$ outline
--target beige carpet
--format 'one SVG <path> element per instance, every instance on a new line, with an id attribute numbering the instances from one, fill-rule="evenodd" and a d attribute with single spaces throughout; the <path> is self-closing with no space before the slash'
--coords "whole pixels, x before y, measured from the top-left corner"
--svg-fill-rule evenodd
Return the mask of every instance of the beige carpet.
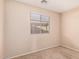
<path id="1" fill-rule="evenodd" d="M 27 55 L 15 58 L 12 59 L 79 59 L 79 52 L 76 52 L 72 50 L 62 47 L 55 47 L 57 48 L 53 48 L 45 50 L 35 53 L 34 53 Z"/>

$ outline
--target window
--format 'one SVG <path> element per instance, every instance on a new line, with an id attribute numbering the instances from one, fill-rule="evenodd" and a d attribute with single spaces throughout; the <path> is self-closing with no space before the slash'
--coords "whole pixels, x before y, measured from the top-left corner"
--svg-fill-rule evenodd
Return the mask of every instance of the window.
<path id="1" fill-rule="evenodd" d="M 31 13 L 31 34 L 36 34 L 45 33 L 49 33 L 49 17 L 44 15 L 33 13 Z"/>

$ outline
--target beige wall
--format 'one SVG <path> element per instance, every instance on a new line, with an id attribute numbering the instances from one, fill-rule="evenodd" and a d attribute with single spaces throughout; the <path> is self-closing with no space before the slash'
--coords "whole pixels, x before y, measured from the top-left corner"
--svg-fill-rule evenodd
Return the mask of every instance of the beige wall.
<path id="1" fill-rule="evenodd" d="M 5 32 L 6 36 L 5 39 L 6 37 L 5 41 L 6 39 L 5 43 L 6 42 L 5 46 L 6 44 L 6 57 L 9 58 L 7 57 L 12 57 L 18 55 L 24 54 L 28 52 L 39 50 L 45 48 L 51 47 L 55 47 L 59 45 L 59 41 L 60 37 L 59 34 L 60 36 L 60 17 L 58 13 L 46 10 L 40 8 L 32 7 L 26 5 L 13 1 L 7 1 L 6 4 L 6 25 Z M 35 35 L 30 34 L 30 12 L 33 11 L 34 11 L 42 13 L 46 15 L 50 16 L 50 33 L 48 34 L 33 34 Z"/>
<path id="2" fill-rule="evenodd" d="M 0 59 L 3 59 L 3 27 L 4 15 L 4 0 L 0 0 Z"/>
<path id="3" fill-rule="evenodd" d="M 79 8 L 75 8 L 77 9 L 71 10 L 62 14 L 62 45 L 66 47 L 71 48 L 77 50 L 79 50 Z"/>

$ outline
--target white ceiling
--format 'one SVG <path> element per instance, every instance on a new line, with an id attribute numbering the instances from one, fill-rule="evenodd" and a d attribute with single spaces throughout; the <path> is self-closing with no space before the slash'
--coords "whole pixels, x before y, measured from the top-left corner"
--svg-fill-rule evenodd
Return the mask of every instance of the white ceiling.
<path id="1" fill-rule="evenodd" d="M 45 5 L 41 4 L 41 1 L 40 3 L 41 0 L 17 0 L 15 1 L 23 2 L 27 4 L 29 4 L 43 8 L 51 10 L 58 12 L 62 12 L 67 11 L 73 8 L 75 8 L 79 6 L 79 0 L 46 0 L 49 2 Z"/>

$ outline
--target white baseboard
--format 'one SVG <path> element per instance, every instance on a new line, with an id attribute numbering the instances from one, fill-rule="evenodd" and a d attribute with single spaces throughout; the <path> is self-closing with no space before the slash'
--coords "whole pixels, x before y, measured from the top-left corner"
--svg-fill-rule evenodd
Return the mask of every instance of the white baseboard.
<path id="1" fill-rule="evenodd" d="M 59 47 L 59 45 L 56 45 L 52 47 L 48 47 L 46 48 L 40 49 L 33 51 L 28 52 L 23 54 L 18 55 L 8 58 L 10 59 L 22 56 L 27 55 L 29 54 L 38 52 L 44 50 L 51 48 Z"/>
<path id="2" fill-rule="evenodd" d="M 28 52 L 23 54 L 18 55 L 8 58 L 9 59 L 10 59 L 22 56 L 27 55 L 29 54 L 38 52 L 44 50 L 51 48 L 59 47 L 59 45 L 56 45 L 56 46 L 44 48 L 33 51 Z M 74 48 L 63 44 L 63 45 L 60 46 L 63 47 L 73 50 L 77 52 L 79 52 L 79 49 L 76 49 Z"/>
<path id="3" fill-rule="evenodd" d="M 64 45 L 60 46 L 63 47 L 73 50 L 77 52 L 79 52 L 79 49 L 74 48 L 67 45 L 62 44 Z"/>

